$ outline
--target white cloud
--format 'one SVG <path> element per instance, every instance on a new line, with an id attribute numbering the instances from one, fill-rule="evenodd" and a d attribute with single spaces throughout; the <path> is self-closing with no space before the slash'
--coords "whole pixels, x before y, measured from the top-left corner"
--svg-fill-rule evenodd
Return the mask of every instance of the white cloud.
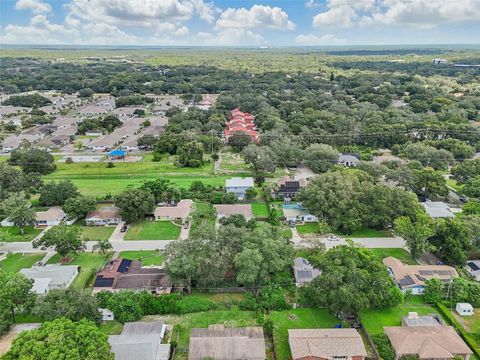
<path id="1" fill-rule="evenodd" d="M 332 27 L 347 28 L 353 26 L 357 17 L 355 10 L 349 5 L 342 5 L 340 6 L 331 8 L 331 9 L 325 12 L 317 14 L 313 19 L 313 27 L 320 27 L 327 26 Z"/>
<path id="2" fill-rule="evenodd" d="M 327 45 L 333 45 L 346 44 L 346 39 L 338 38 L 331 34 L 326 34 L 322 36 L 317 36 L 313 34 L 300 34 L 295 38 L 295 42 L 300 45 L 310 46 Z"/>
<path id="3" fill-rule="evenodd" d="M 306 0 L 305 5 L 306 8 L 312 8 L 320 5 L 314 0 Z"/>
<path id="4" fill-rule="evenodd" d="M 284 29 L 292 30 L 295 28 L 295 24 L 289 20 L 288 14 L 280 8 L 260 5 L 253 5 L 250 9 L 242 8 L 228 8 L 222 13 L 216 23 L 215 29 L 234 29 L 261 28 Z"/>
<path id="5" fill-rule="evenodd" d="M 198 45 L 226 46 L 234 45 L 237 46 L 263 45 L 266 44 L 266 40 L 260 35 L 252 32 L 252 31 L 244 29 L 225 29 L 215 33 L 203 32 L 199 32 L 196 36 L 199 42 Z"/>
<path id="6" fill-rule="evenodd" d="M 333 27 L 346 28 L 356 25 L 364 26 L 377 25 L 388 25 L 411 26 L 421 28 L 433 27 L 448 23 L 456 23 L 472 21 L 480 21 L 480 0 L 364 0 L 328 0 L 327 5 L 327 10 L 316 15 L 313 19 L 313 25 L 316 27 L 329 26 Z"/>
<path id="7" fill-rule="evenodd" d="M 52 10 L 51 6 L 47 3 L 43 2 L 40 0 L 18 0 L 15 5 L 15 9 L 20 10 L 29 10 L 36 14 L 48 13 L 52 11 Z"/>

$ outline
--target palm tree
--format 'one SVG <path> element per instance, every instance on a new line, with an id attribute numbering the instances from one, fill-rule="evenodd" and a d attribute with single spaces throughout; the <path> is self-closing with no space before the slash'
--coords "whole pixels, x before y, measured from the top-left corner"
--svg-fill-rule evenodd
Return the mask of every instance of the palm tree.
<path id="1" fill-rule="evenodd" d="M 92 252 L 96 251 L 98 250 L 100 254 L 101 254 L 106 257 L 111 249 L 112 249 L 112 244 L 107 240 L 100 240 L 102 241 L 98 241 L 92 248 Z"/>

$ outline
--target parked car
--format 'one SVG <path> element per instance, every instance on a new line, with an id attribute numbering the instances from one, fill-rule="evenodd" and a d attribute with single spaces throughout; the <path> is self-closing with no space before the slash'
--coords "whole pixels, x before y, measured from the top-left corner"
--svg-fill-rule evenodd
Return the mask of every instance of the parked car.
<path id="1" fill-rule="evenodd" d="M 120 232 L 124 233 L 125 232 L 128 230 L 128 226 L 126 225 L 125 225 L 121 228 Z"/>
<path id="2" fill-rule="evenodd" d="M 289 221 L 289 225 L 291 228 L 295 228 L 296 226 L 296 222 L 292 221 Z"/>
<path id="3" fill-rule="evenodd" d="M 460 195 L 462 196 L 459 196 L 459 200 L 463 203 L 467 203 L 468 202 L 468 198 L 464 195 Z"/>
<path id="4" fill-rule="evenodd" d="M 328 236 L 327 240 L 330 241 L 339 241 L 340 239 L 341 238 L 336 235 L 331 235 L 329 236 Z"/>

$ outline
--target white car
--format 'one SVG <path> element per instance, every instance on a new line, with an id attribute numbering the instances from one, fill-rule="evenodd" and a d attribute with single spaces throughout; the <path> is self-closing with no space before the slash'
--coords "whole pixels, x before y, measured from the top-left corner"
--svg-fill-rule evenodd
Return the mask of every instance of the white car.
<path id="1" fill-rule="evenodd" d="M 331 235 L 326 239 L 329 241 L 339 241 L 340 239 L 341 238 L 336 235 Z"/>

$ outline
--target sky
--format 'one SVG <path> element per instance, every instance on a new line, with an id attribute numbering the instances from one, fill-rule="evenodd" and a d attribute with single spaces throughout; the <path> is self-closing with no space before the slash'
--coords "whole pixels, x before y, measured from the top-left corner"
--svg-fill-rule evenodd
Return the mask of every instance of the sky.
<path id="1" fill-rule="evenodd" d="M 348 45 L 423 44 L 478 44 L 480 40 L 480 0 L 253 0 L 24 0 L 0 0 L 0 44 L 51 45 L 113 45 L 164 46 L 313 46 Z"/>

